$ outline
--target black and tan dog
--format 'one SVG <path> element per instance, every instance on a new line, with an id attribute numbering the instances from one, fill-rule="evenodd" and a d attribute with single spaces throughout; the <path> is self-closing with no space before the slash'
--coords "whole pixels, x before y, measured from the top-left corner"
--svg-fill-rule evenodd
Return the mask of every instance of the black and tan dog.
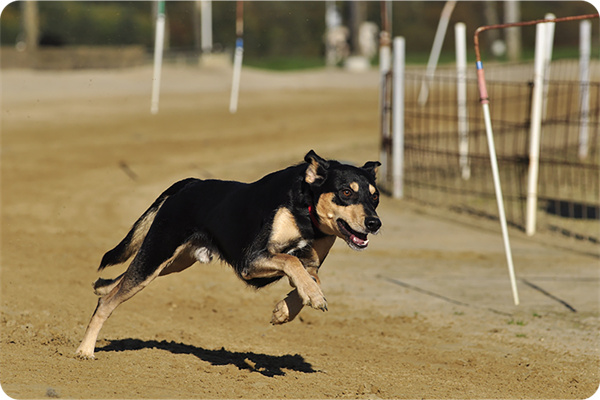
<path id="1" fill-rule="evenodd" d="M 104 255 L 99 270 L 111 265 L 122 263 L 135 256 L 125 273 L 114 279 L 98 279 L 94 285 L 96 293 L 101 297 L 76 354 L 82 358 L 93 358 L 96 339 L 103 324 L 117 306 L 132 297 L 157 277 L 184 270 L 195 262 L 208 263 L 216 256 L 233 267 L 238 276 L 250 285 L 259 288 L 286 276 L 294 290 L 283 300 L 279 302 L 273 312 L 272 323 L 279 324 L 292 320 L 306 304 L 321 310 L 328 309 L 317 273 L 337 236 L 344 239 L 351 248 L 358 250 L 366 248 L 368 244 L 367 234 L 379 232 L 381 224 L 375 210 L 379 201 L 379 193 L 375 185 L 375 174 L 380 162 L 368 162 L 360 168 L 321 158 L 313 150 L 305 156 L 305 162 L 270 174 L 251 184 L 231 181 L 188 179 L 176 183 L 166 190 L 135 223 L 124 239 L 114 248 Z"/>

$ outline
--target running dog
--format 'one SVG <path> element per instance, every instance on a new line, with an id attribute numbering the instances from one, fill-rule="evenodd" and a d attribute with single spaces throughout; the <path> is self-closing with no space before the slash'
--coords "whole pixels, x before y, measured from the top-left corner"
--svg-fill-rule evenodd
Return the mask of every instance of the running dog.
<path id="1" fill-rule="evenodd" d="M 337 237 L 341 238 L 354 250 L 366 249 L 369 241 L 366 235 L 378 233 L 382 224 L 376 213 L 380 195 L 375 184 L 376 172 L 379 162 L 369 161 L 359 168 L 332 160 L 325 160 L 311 150 L 305 157 L 305 162 L 270 174 L 253 183 L 188 178 L 174 184 L 161 194 L 136 222 L 122 241 L 103 256 L 99 271 L 109 266 L 122 263 L 135 256 L 127 270 L 115 279 L 98 279 L 94 284 L 95 293 L 101 297 L 76 354 L 79 358 L 93 358 L 96 339 L 103 324 L 118 305 L 131 298 L 157 277 L 182 271 L 196 262 L 209 263 L 215 256 L 232 266 L 236 274 L 250 286 L 259 288 L 274 282 L 285 276 L 294 289 L 276 305 L 272 317 L 272 324 L 281 324 L 293 320 L 305 304 L 320 310 L 327 311 L 327 302 L 321 290 L 318 271 Z"/>

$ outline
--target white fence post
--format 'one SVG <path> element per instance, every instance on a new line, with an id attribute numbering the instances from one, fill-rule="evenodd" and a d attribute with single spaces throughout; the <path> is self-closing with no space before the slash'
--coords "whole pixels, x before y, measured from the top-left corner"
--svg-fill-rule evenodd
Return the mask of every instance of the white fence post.
<path id="1" fill-rule="evenodd" d="M 202 52 L 210 54 L 212 52 L 213 44 L 212 14 L 212 0 L 200 0 L 201 16 L 201 46 Z"/>
<path id="2" fill-rule="evenodd" d="M 390 36 L 389 32 L 383 31 L 381 35 L 379 59 L 380 83 L 380 100 L 379 109 L 381 121 L 382 145 L 381 147 L 380 158 L 381 165 L 380 170 L 380 174 L 385 185 L 389 185 L 389 177 L 388 173 L 390 167 L 388 158 L 388 154 L 385 142 L 390 139 L 389 112 L 387 108 L 388 106 L 388 75 L 391 69 L 391 55 Z"/>
<path id="3" fill-rule="evenodd" d="M 468 157 L 469 146 L 468 135 L 469 126 L 468 123 L 467 97 L 467 86 L 466 82 L 467 74 L 466 30 L 466 25 L 460 22 L 455 25 L 456 66 L 457 70 L 457 106 L 458 128 L 458 136 L 459 164 L 461 172 L 461 176 L 464 181 L 470 179 L 470 167 Z"/>
<path id="4" fill-rule="evenodd" d="M 423 107 L 427 102 L 429 90 L 429 85 L 434 76 L 437 65 L 443 42 L 449 21 L 457 1 L 446 1 L 440 17 L 433 44 L 426 70 L 425 78 L 423 79 L 418 98 L 418 104 Z"/>
<path id="5" fill-rule="evenodd" d="M 544 66 L 544 74 L 545 78 L 544 82 L 543 111 L 542 120 L 545 120 L 547 112 L 547 107 L 549 88 L 550 70 L 553 48 L 555 25 L 555 23 L 545 23 L 543 24 L 546 28 L 545 39 Z M 549 13 L 545 15 L 544 19 L 551 20 L 556 18 L 554 14 Z"/>
<path id="6" fill-rule="evenodd" d="M 579 138 L 578 155 L 580 159 L 585 159 L 588 154 L 588 143 L 589 139 L 588 135 L 589 109 L 590 96 L 589 91 L 589 83 L 590 79 L 589 74 L 590 57 L 591 49 L 591 33 L 592 25 L 589 20 L 584 20 L 580 22 L 580 59 L 579 63 L 580 75 L 580 117 Z"/>
<path id="7" fill-rule="evenodd" d="M 165 29 L 165 1 L 158 1 L 158 8 L 156 24 L 155 42 L 154 57 L 153 74 L 151 98 L 151 114 L 157 114 L 159 109 L 159 105 L 160 87 L 162 64 Z"/>
<path id="8" fill-rule="evenodd" d="M 543 106 L 543 100 L 545 56 L 546 44 L 545 37 L 547 30 L 544 23 L 541 23 L 536 26 L 536 40 L 535 53 L 534 76 L 534 84 L 531 115 L 530 141 L 529 156 L 528 183 L 526 209 L 526 235 L 531 236 L 536 232 L 537 194 L 538 178 L 541 129 Z"/>
<path id="9" fill-rule="evenodd" d="M 403 192 L 404 149 L 404 91 L 405 69 L 405 39 L 402 37 L 396 37 L 393 42 L 393 83 L 392 120 L 392 127 L 393 131 L 392 142 L 392 169 L 393 189 L 392 193 L 394 198 L 403 198 Z"/>

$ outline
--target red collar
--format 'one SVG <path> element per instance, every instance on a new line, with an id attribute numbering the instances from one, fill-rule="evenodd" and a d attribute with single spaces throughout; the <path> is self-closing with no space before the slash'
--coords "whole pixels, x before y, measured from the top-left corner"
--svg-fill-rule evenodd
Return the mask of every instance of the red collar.
<path id="1" fill-rule="evenodd" d="M 309 213 L 311 221 L 314 227 L 319 230 L 319 223 L 314 209 L 312 205 L 309 205 L 308 208 Z"/>

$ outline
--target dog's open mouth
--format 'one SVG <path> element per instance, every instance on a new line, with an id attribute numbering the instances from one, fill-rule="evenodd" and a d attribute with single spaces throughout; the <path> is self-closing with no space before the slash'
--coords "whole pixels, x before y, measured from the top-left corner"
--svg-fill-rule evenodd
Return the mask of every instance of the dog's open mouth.
<path id="1" fill-rule="evenodd" d="M 347 243 L 353 248 L 360 250 L 366 248 L 369 242 L 367 238 L 367 234 L 361 233 L 354 231 L 342 218 L 337 220 L 338 227 L 340 231 L 344 236 Z"/>

